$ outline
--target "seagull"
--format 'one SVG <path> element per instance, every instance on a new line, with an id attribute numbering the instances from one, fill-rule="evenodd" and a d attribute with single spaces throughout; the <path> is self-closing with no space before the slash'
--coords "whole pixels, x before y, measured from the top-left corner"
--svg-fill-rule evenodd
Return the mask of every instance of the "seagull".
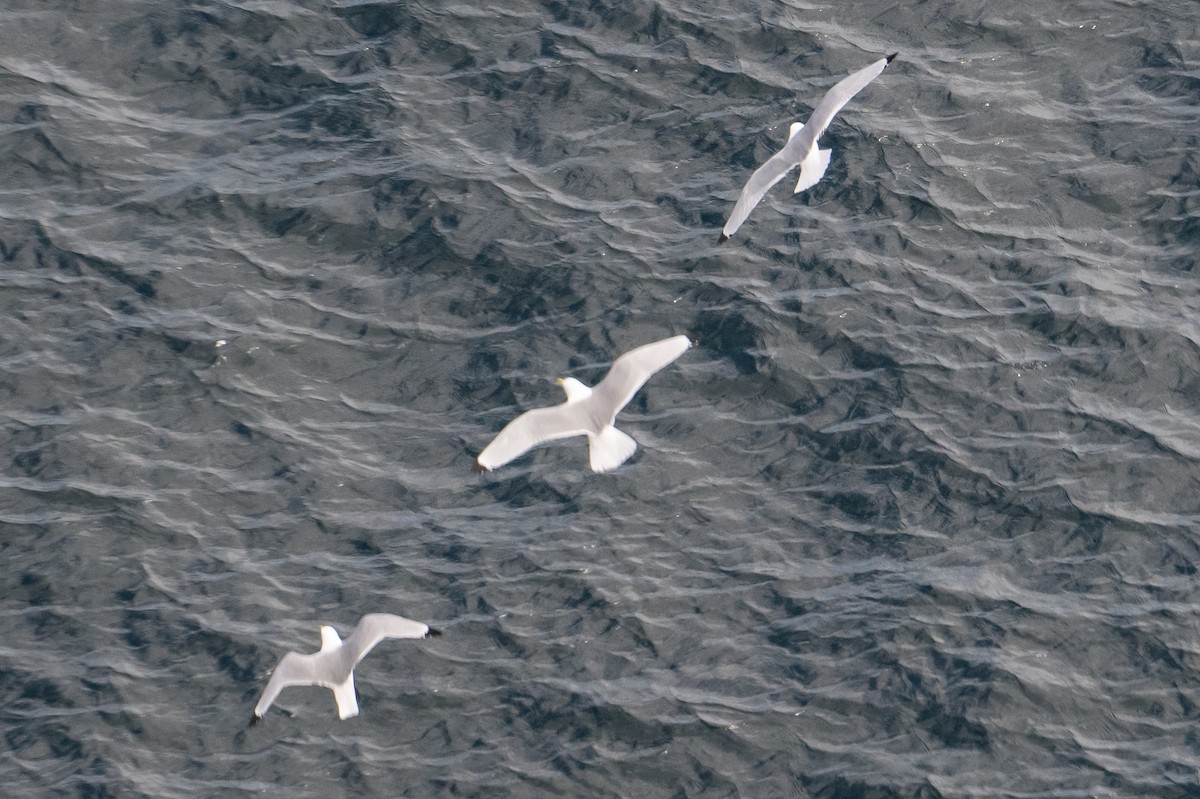
<path id="1" fill-rule="evenodd" d="M 356 716 L 359 711 L 353 679 L 353 668 L 377 644 L 385 638 L 422 638 L 440 636 L 441 632 L 426 625 L 397 615 L 377 613 L 364 615 L 352 634 L 344 642 L 333 627 L 322 625 L 320 631 L 322 644 L 319 652 L 307 655 L 289 652 L 280 660 L 253 711 L 249 726 L 253 726 L 263 717 L 282 689 L 289 686 L 312 685 L 328 688 L 333 692 L 340 720 Z"/>
<path id="2" fill-rule="evenodd" d="M 832 87 L 812 112 L 807 125 L 798 122 L 792 123 L 789 129 L 789 139 L 782 149 L 754 172 L 743 189 L 719 236 L 717 244 L 724 243 L 735 233 L 769 189 L 786 176 L 793 167 L 799 164 L 800 173 L 794 194 L 814 186 L 826 172 L 832 150 L 818 148 L 818 140 L 836 114 L 853 97 L 879 75 L 899 53 L 893 53 L 846 77 Z"/>
<path id="3" fill-rule="evenodd" d="M 617 358 L 602 381 L 592 388 L 571 377 L 558 379 L 567 397 L 566 403 L 525 412 L 509 423 L 477 457 L 476 471 L 491 470 L 508 463 L 542 442 L 579 435 L 587 435 L 589 443 L 589 462 L 592 470 L 601 474 L 615 469 L 636 452 L 637 444 L 633 439 L 613 426 L 616 415 L 652 375 L 674 361 L 693 344 L 687 335 L 679 335 L 638 347 Z"/>

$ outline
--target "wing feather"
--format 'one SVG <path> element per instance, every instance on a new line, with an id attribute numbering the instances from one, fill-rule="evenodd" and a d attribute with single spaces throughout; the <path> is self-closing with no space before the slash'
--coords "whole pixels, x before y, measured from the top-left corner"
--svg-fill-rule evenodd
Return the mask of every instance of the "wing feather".
<path id="1" fill-rule="evenodd" d="M 283 689 L 292 686 L 321 684 L 315 680 L 310 662 L 312 657 L 289 651 L 280 661 L 274 670 L 254 709 L 254 716 L 263 717 Z"/>
<path id="2" fill-rule="evenodd" d="M 805 134 L 803 130 L 791 139 L 785 148 L 773 156 L 753 173 L 743 189 L 722 230 L 722 236 L 726 238 L 731 237 L 744 222 L 750 213 L 773 186 L 785 177 L 790 170 L 797 164 L 798 160 L 791 155 L 791 143 Z"/>
<path id="3" fill-rule="evenodd" d="M 548 441 L 588 433 L 587 429 L 581 422 L 580 415 L 567 410 L 569 406 L 565 404 L 527 411 L 510 422 L 477 457 L 478 464 L 485 469 L 491 470 L 503 465 L 520 456 L 538 444 Z"/>
<path id="4" fill-rule="evenodd" d="M 354 631 L 343 643 L 343 649 L 351 660 L 351 664 L 356 664 L 381 641 L 388 638 L 423 638 L 429 633 L 429 627 L 425 624 L 392 614 L 378 613 L 364 615 Z"/>
<path id="5" fill-rule="evenodd" d="M 890 59 L 885 57 L 851 74 L 834 85 L 825 95 L 814 109 L 804 128 L 811 134 L 813 144 L 826 129 L 836 114 L 859 92 L 883 72 Z"/>
<path id="6" fill-rule="evenodd" d="M 638 347 L 618 357 L 603 380 L 593 388 L 593 394 L 583 402 L 593 403 L 593 413 L 609 424 L 651 376 L 680 357 L 692 344 L 686 335 L 678 335 Z"/>

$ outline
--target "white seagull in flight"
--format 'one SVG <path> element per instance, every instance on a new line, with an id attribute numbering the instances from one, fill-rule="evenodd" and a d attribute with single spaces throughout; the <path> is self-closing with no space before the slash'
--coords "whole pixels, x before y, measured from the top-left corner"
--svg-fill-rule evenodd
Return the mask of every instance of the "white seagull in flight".
<path id="1" fill-rule="evenodd" d="M 509 423 L 477 457 L 477 470 L 493 470 L 520 456 L 536 445 L 551 440 L 586 434 L 589 442 L 589 464 L 594 472 L 607 472 L 617 468 L 635 452 L 637 445 L 633 439 L 613 426 L 616 415 L 632 398 L 649 377 L 675 360 L 691 346 L 691 340 L 683 334 L 638 347 L 617 358 L 602 381 L 592 388 L 571 377 L 558 380 L 567 395 L 567 401 L 560 405 L 527 411 Z"/>
<path id="2" fill-rule="evenodd" d="M 432 629 L 426 625 L 397 615 L 379 613 L 364 615 L 353 632 L 344 642 L 332 627 L 322 625 L 320 629 L 322 644 L 319 652 L 307 655 L 289 652 L 280 660 L 253 711 L 250 727 L 263 717 L 282 689 L 289 686 L 314 685 L 331 689 L 336 702 L 340 720 L 356 716 L 359 711 L 353 679 L 353 670 L 357 663 L 377 644 L 386 638 L 422 638 L 441 635 L 440 631 Z"/>
<path id="3" fill-rule="evenodd" d="M 743 189 L 719 236 L 717 244 L 724 243 L 736 232 L 769 189 L 783 178 L 796 165 L 800 165 L 800 173 L 794 194 L 814 186 L 824 174 L 829 163 L 831 150 L 818 148 L 818 140 L 837 113 L 853 97 L 879 75 L 898 53 L 893 53 L 849 75 L 831 88 L 812 112 L 807 124 L 792 123 L 789 130 L 789 139 L 782 149 L 754 172 Z"/>

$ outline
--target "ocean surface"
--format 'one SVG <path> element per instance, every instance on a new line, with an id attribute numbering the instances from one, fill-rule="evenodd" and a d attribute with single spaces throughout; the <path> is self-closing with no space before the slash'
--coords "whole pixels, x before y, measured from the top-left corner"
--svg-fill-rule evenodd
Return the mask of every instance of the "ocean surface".
<path id="1" fill-rule="evenodd" d="M 0 787 L 4 797 L 825 797 L 1198 797 L 1200 789 L 1200 8 L 1195 1 L 815 3 L 792 0 L 389 2 L 293 0 L 9 0 L 0 10 Z M 683 332 L 700 342 L 647 384 L 617 420 L 640 450 L 612 475 L 590 473 L 583 439 L 547 445 L 490 474 L 472 474 L 473 457 L 520 411 L 561 401 L 556 376 L 595 382 L 622 351 Z M 292 687 L 251 730 L 249 712 L 282 654 L 317 650 L 321 623 L 347 633 L 366 612 L 395 612 L 443 629 L 441 639 L 383 642 L 355 671 L 361 715 L 339 722 L 329 690 Z M 844 109 L 820 141 L 834 153 L 824 181 L 796 196 L 785 179 L 724 246 L 715 237 L 743 184 L 837 79 L 895 50 L 900 56 Z"/>

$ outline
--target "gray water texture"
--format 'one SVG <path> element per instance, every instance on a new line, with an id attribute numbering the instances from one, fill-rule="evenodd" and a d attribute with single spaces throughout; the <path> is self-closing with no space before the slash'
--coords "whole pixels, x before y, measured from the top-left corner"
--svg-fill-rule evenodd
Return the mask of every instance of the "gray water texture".
<path id="1" fill-rule="evenodd" d="M 0 11 L 0 787 L 4 797 L 1034 797 L 1199 797 L 1200 285 L 1200 5 L 1194 2 L 711 2 L 418 2 L 9 0 Z M 700 343 L 649 382 L 618 420 L 640 450 L 613 475 L 591 474 L 582 439 L 547 445 L 490 474 L 472 474 L 473 457 L 518 412 L 560 401 L 559 375 L 595 382 L 622 351 L 683 332 Z M 272 668 L 287 650 L 316 651 L 322 622 L 347 633 L 365 612 L 395 612 L 444 629 L 441 639 L 384 642 L 356 671 L 360 716 L 339 722 L 328 690 L 291 688 L 253 730 L 245 722 Z M 798 196 L 781 182 L 726 245 L 715 237 L 746 179 L 838 78 L 896 50 L 901 55 L 839 115 L 821 141 L 834 152 L 825 180 Z"/>

